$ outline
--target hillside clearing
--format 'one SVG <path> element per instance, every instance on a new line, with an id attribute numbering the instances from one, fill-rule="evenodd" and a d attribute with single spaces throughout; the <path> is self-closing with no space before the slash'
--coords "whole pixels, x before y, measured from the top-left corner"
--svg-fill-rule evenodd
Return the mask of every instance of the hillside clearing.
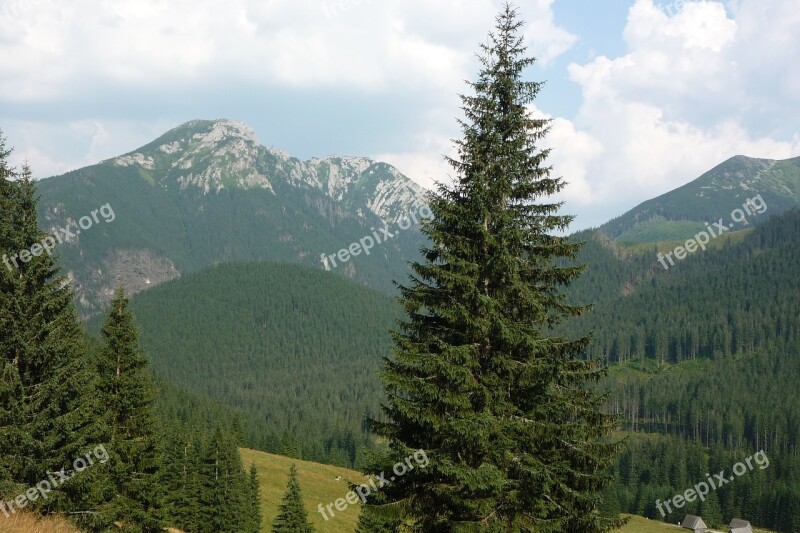
<path id="1" fill-rule="evenodd" d="M 347 509 L 343 512 L 334 511 L 337 515 L 326 522 L 317 510 L 317 505 L 321 503 L 325 506 L 339 498 L 344 498 L 349 490 L 347 480 L 358 481 L 365 479 L 362 473 L 344 468 L 295 459 L 279 455 L 248 449 L 241 449 L 243 461 L 247 469 L 252 464 L 256 465 L 260 482 L 263 520 L 261 531 L 265 533 L 271 531 L 272 523 L 278 513 L 278 508 L 286 488 L 289 469 L 292 464 L 296 465 L 299 479 L 310 521 L 319 533 L 351 533 L 355 531 L 361 507 Z M 682 530 L 677 526 L 638 516 L 624 515 L 630 517 L 629 523 L 617 533 L 677 533 Z M 754 533 L 771 533 L 762 529 L 754 529 Z M 28 533 L 28 530 L 20 530 L 20 533 Z M 65 533 L 72 533 L 73 530 L 64 530 Z M 341 480 L 337 481 L 336 476 L 341 476 Z"/>

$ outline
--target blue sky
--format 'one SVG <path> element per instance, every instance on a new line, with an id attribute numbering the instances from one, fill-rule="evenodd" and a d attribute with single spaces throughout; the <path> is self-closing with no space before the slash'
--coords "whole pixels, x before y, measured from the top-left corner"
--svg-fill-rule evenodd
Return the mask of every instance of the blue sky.
<path id="1" fill-rule="evenodd" d="M 0 0 L 0 126 L 15 149 L 14 162 L 29 161 L 38 177 L 52 176 L 136 149 L 173 126 L 197 118 L 230 118 L 249 123 L 264 144 L 277 146 L 302 159 L 331 154 L 364 155 L 389 162 L 424 186 L 451 178 L 441 155 L 451 153 L 451 139 L 459 135 L 455 119 L 460 116 L 458 95 L 478 69 L 474 54 L 486 37 L 501 2 L 492 0 L 127 0 Z M 800 14 L 788 0 L 667 1 L 639 0 L 527 0 L 516 3 L 526 24 L 526 43 L 539 61 L 528 73 L 530 79 L 548 81 L 531 111 L 553 118 L 551 164 L 570 183 L 560 197 L 566 201 L 565 211 L 578 215 L 573 229 L 597 225 L 647 199 L 682 185 L 734 154 L 781 159 L 800 155 L 800 73 L 794 66 L 800 54 Z"/>

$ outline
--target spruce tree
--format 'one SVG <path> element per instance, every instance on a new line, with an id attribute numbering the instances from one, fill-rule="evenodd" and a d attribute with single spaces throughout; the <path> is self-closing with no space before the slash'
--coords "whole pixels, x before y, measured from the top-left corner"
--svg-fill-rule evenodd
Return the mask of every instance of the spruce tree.
<path id="1" fill-rule="evenodd" d="M 282 502 L 279 508 L 279 513 L 274 522 L 272 529 L 273 533 L 310 533 L 315 530 L 308 520 L 308 513 L 303 504 L 302 495 L 297 476 L 297 471 L 294 463 L 290 469 L 289 480 L 287 486 L 287 490 L 283 497 Z"/>
<path id="2" fill-rule="evenodd" d="M 97 396 L 103 409 L 110 461 L 107 465 L 115 495 L 102 509 L 114 522 L 123 523 L 126 530 L 148 532 L 162 531 L 161 510 L 163 495 L 159 472 L 162 448 L 154 413 L 155 393 L 147 361 L 138 344 L 138 334 L 124 289 L 118 288 L 111 302 L 109 315 L 102 331 L 104 345 L 99 355 Z"/>
<path id="3" fill-rule="evenodd" d="M 17 366 L 11 358 L 11 353 L 8 349 L 8 331 L 0 327 L 0 385 L 0 450 L 4 450 L 0 457 L 0 496 L 14 493 L 14 476 L 22 471 L 22 464 L 25 459 L 21 454 L 26 447 L 25 442 L 26 438 L 23 431 L 23 389 Z M 6 140 L 0 130 L 0 254 L 6 259 L 14 253 L 15 240 L 12 233 L 14 216 L 17 211 L 15 204 L 17 200 L 13 180 L 15 173 L 8 160 L 12 152 L 6 145 Z M 11 300 L 8 296 L 13 293 L 13 269 L 3 264 L 0 269 L 0 317 L 8 316 Z"/>
<path id="4" fill-rule="evenodd" d="M 582 358 L 589 338 L 570 339 L 552 334 L 552 327 L 585 311 L 584 307 L 569 305 L 565 288 L 581 273 L 582 266 L 563 266 L 575 256 L 580 246 L 554 234 L 566 229 L 573 217 L 558 214 L 561 204 L 548 199 L 565 186 L 545 163 L 549 151 L 540 147 L 549 121 L 532 117 L 528 108 L 543 84 L 523 80 L 523 73 L 535 60 L 526 56 L 516 12 L 508 4 L 499 16 L 481 60 L 483 66 L 477 81 L 470 84 L 475 95 L 463 96 L 463 139 L 457 141 L 457 158 L 449 160 L 456 172 L 453 185 L 441 185 L 429 201 L 434 218 L 422 227 L 431 244 L 422 249 L 423 261 L 412 264 L 413 274 L 400 293 L 408 317 L 393 334 L 396 347 L 393 358 L 385 360 L 382 375 L 388 399 L 384 407 L 385 420 L 372 422 L 375 431 L 391 445 L 368 470 L 369 475 L 389 471 L 417 449 L 424 450 L 430 461 L 427 467 L 410 470 L 381 489 L 387 503 L 372 510 L 405 515 L 415 531 L 470 531 L 605 532 L 619 523 L 597 511 L 600 492 L 608 482 L 607 471 L 619 445 L 606 440 L 614 421 L 600 412 L 602 401 L 590 388 L 603 376 L 595 362 Z"/>
<path id="5" fill-rule="evenodd" d="M 197 533 L 239 533 L 241 522 L 247 514 L 247 496 L 248 482 L 234 438 L 229 435 L 224 435 L 218 427 L 205 447 L 201 463 L 200 516 Z"/>
<path id="6" fill-rule="evenodd" d="M 252 464 L 250 469 L 247 498 L 248 500 L 246 511 L 247 511 L 245 533 L 260 533 L 262 521 L 261 508 L 261 493 L 259 480 L 257 470 L 255 464 Z"/>
<path id="7" fill-rule="evenodd" d="M 164 502 L 164 519 L 165 525 L 187 531 L 198 531 L 200 519 L 200 458 L 199 451 L 201 447 L 197 436 L 183 430 L 168 429 L 165 439 L 165 459 L 160 482 L 164 486 L 166 494 Z"/>
<path id="8" fill-rule="evenodd" d="M 24 164 L 18 179 L 12 181 L 13 171 L 7 164 L 8 151 L 2 141 L 0 148 L 0 201 L 2 205 L 2 218 L 0 222 L 0 254 L 8 259 L 8 266 L 4 262 L 0 276 L 0 368 L 4 383 L 0 388 L 0 413 L 0 440 L 3 444 L 3 474 L 19 484 L 30 486 L 46 478 L 48 472 L 71 469 L 73 461 L 98 443 L 98 427 L 92 417 L 91 374 L 86 357 L 86 348 L 73 306 L 72 292 L 65 278 L 58 275 L 55 258 L 44 249 L 43 242 L 55 246 L 56 239 L 38 229 L 36 187 L 29 168 Z M 47 510 L 72 510 L 67 497 L 69 487 L 87 483 L 85 479 L 68 482 L 47 500 L 37 502 L 35 506 Z"/>

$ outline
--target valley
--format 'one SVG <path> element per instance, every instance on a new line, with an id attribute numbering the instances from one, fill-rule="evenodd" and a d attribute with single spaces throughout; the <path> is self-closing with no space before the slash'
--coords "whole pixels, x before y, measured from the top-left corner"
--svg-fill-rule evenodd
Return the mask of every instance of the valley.
<path id="1" fill-rule="evenodd" d="M 800 130 L 797 95 L 798 12 L 782 0 L 578 2 L 391 2 L 313 1 L 77 2 L 5 0 L 0 12 L 0 349 L 0 533 L 799 533 L 800 523 Z"/>
<path id="2" fill-rule="evenodd" d="M 691 238 L 700 223 L 670 223 L 670 219 L 707 216 L 687 214 L 684 200 L 690 185 L 648 204 L 661 206 L 650 221 L 636 225 L 639 243 L 599 230 L 579 232 L 572 239 L 587 242 L 575 262 L 589 265 L 586 274 L 574 282 L 569 293 L 574 302 L 592 302 L 595 308 L 579 321 L 562 325 L 561 332 L 573 336 L 595 331 L 588 355 L 609 362 L 610 375 L 600 387 L 609 394 L 607 410 L 620 417 L 638 456 L 660 458 L 649 469 L 625 455 L 615 469 L 618 482 L 627 486 L 614 499 L 619 510 L 657 519 L 657 513 L 647 495 L 666 494 L 691 481 L 691 476 L 675 476 L 671 455 L 664 456 L 665 446 L 689 455 L 705 450 L 703 462 L 724 463 L 744 449 L 768 447 L 783 465 L 796 464 L 799 406 L 784 393 L 797 386 L 799 331 L 797 321 L 799 295 L 792 275 L 799 267 L 800 215 L 785 198 L 770 197 L 770 219 L 753 218 L 754 228 L 725 234 L 667 272 L 657 267 L 656 253 L 683 243 L 656 239 Z M 363 420 L 378 416 L 385 396 L 376 381 L 382 358 L 392 351 L 386 332 L 394 327 L 402 313 L 384 284 L 373 289 L 363 282 L 310 263 L 254 262 L 250 253 L 237 253 L 216 267 L 195 266 L 179 278 L 161 282 L 132 298 L 131 304 L 154 370 L 169 386 L 167 404 L 174 404 L 178 389 L 192 392 L 196 409 L 227 409 L 240 420 L 245 445 L 278 454 L 275 461 L 313 461 L 363 469 L 367 452 L 379 448 Z M 751 489 L 749 480 L 739 489 L 724 489 L 716 500 L 721 518 L 748 508 L 751 516 L 761 516 L 756 503 L 740 499 Z M 772 469 L 752 481 L 765 478 L 777 489 L 772 498 L 783 499 L 781 486 L 795 486 L 778 471 Z M 384 255 L 373 259 L 389 272 L 401 272 L 401 258 Z M 711 174 L 741 178 L 741 157 Z M 707 175 L 691 183 L 698 195 L 709 195 Z M 117 202 L 120 217 L 142 219 L 130 211 L 134 206 Z M 741 194 L 769 194 L 751 181 Z M 187 233 L 200 235 L 196 223 L 185 220 Z M 86 322 L 90 332 L 99 333 L 98 318 Z M 733 397 L 723 392 L 733 385 L 740 393 Z M 138 274 L 155 280 L 157 271 Z M 765 406 L 782 404 L 780 413 Z M 676 204 L 684 211 L 669 211 Z M 751 389 L 757 397 L 741 393 Z"/>

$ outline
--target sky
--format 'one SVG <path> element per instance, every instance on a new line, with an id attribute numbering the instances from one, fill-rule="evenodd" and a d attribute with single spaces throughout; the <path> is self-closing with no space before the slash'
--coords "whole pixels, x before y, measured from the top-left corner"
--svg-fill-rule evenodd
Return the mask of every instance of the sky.
<path id="1" fill-rule="evenodd" d="M 0 127 L 14 151 L 12 163 L 29 162 L 37 178 L 56 175 L 137 149 L 176 125 L 195 119 L 230 118 L 248 123 L 263 144 L 279 147 L 302 159 L 334 154 L 366 156 L 393 164 L 424 187 L 454 179 L 443 155 L 453 155 L 452 139 L 459 138 L 460 98 L 480 69 L 476 56 L 503 4 L 497 0 L 69 0 L 0 0 Z M 795 0 L 517 0 L 529 53 L 538 60 L 525 74 L 526 79 L 546 82 L 530 111 L 552 119 L 552 128 L 543 145 L 553 149 L 548 163 L 568 184 L 559 195 L 565 213 L 576 215 L 572 230 L 597 226 L 648 199 L 683 185 L 734 155 L 779 159 L 800 156 L 800 13 Z"/>

